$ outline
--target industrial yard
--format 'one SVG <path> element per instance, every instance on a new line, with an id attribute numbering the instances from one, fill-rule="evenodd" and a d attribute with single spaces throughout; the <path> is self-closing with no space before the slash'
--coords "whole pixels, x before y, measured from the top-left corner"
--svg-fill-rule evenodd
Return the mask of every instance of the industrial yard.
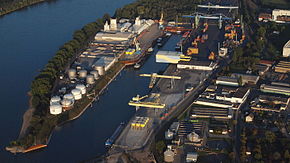
<path id="1" fill-rule="evenodd" d="M 125 58 L 130 58 L 132 56 L 136 57 L 133 53 L 126 57 L 129 46 L 130 48 L 133 44 L 139 52 L 140 51 L 139 57 L 137 62 L 142 59 L 147 51 L 152 45 L 154 40 L 161 35 L 157 25 L 151 20 L 141 20 L 137 17 L 133 26 L 127 19 L 121 20 L 118 24 L 116 19 L 111 19 L 110 26 L 107 21 L 104 27 L 104 31 L 97 33 L 94 39 L 86 50 L 79 55 L 67 71 L 60 76 L 60 80 L 55 89 L 56 89 L 55 96 L 50 99 L 50 110 L 51 114 L 57 115 L 62 113 L 62 111 L 66 111 L 72 109 L 75 102 L 82 99 L 82 96 L 87 96 L 90 98 L 96 99 L 98 94 L 101 93 L 96 92 L 95 88 L 100 78 L 115 65 Z M 122 68 L 117 71 L 121 72 Z M 133 63 L 136 62 L 133 58 Z"/>

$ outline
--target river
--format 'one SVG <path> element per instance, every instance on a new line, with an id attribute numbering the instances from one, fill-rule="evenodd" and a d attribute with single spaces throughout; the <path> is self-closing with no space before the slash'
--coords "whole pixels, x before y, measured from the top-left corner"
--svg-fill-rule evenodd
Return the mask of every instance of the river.
<path id="1" fill-rule="evenodd" d="M 138 77 L 139 73 L 157 72 L 166 68 L 166 64 L 155 64 L 155 56 L 150 56 L 145 64 L 140 70 L 126 69 L 110 84 L 107 91 L 101 97 L 99 101 L 94 103 L 93 107 L 88 109 L 81 117 L 58 128 L 54 132 L 47 148 L 26 154 L 20 154 L 14 155 L 5 151 L 5 147 L 11 141 L 17 138 L 22 124 L 22 117 L 28 106 L 28 93 L 32 79 L 54 54 L 63 43 L 71 39 L 73 32 L 86 24 L 95 20 L 100 17 L 105 13 L 113 14 L 116 8 L 118 8 L 133 1 L 134 0 L 108 0 L 104 1 L 98 0 L 58 0 L 47 3 L 42 3 L 10 14 L 0 18 L 0 54 L 1 58 L 0 65 L 0 88 L 1 92 L 0 97 L 1 108 L 0 129 L 0 162 L 7 163 L 13 162 L 20 163 L 67 163 L 77 162 L 89 159 L 105 152 L 104 142 L 114 131 L 122 121 L 127 121 L 134 113 L 134 108 L 127 105 L 127 102 L 138 93 L 142 95 L 149 92 L 148 86 L 149 80 Z M 174 47 L 173 43 L 170 47 Z"/>

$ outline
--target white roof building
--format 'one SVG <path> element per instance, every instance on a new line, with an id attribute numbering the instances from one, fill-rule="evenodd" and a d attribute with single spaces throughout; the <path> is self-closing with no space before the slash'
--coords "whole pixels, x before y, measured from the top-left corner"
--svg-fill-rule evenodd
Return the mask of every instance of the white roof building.
<path id="1" fill-rule="evenodd" d="M 278 9 L 274 9 L 272 12 L 273 21 L 277 21 L 277 17 L 280 16 L 290 16 L 290 10 L 284 10 Z"/>
<path id="2" fill-rule="evenodd" d="M 290 40 L 284 45 L 283 50 L 283 57 L 289 57 L 290 55 Z"/>

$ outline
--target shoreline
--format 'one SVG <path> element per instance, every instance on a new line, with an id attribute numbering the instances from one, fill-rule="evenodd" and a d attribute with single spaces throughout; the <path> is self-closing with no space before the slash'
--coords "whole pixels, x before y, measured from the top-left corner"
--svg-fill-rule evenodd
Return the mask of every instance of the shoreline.
<path id="1" fill-rule="evenodd" d="M 20 139 L 25 138 L 32 135 L 29 134 L 31 125 L 30 123 L 33 118 L 34 113 L 32 113 L 36 110 L 32 108 L 32 103 L 34 97 L 30 96 L 29 101 L 29 109 L 24 113 L 23 118 L 22 126 L 21 130 L 19 134 L 18 140 L 12 141 L 6 148 L 6 150 L 12 153 L 24 153 L 35 150 L 41 148 L 46 147 L 50 141 L 52 135 L 55 128 L 63 125 L 66 123 L 76 119 L 80 117 L 86 110 L 89 107 L 103 94 L 105 90 L 112 81 L 116 79 L 116 78 L 121 72 L 124 68 L 129 66 L 121 61 L 116 61 L 113 65 L 108 71 L 88 92 L 91 92 L 91 94 L 87 94 L 85 98 L 79 101 L 75 108 L 64 113 L 59 116 L 46 116 L 42 123 L 48 126 L 42 128 L 42 135 L 38 136 L 32 133 L 33 140 L 30 138 L 31 142 L 26 142 L 22 143 L 16 142 Z M 152 47 L 153 43 L 161 34 L 155 23 L 151 28 L 156 28 L 157 30 L 149 35 L 150 41 L 146 40 L 140 40 L 142 52 L 142 56 L 138 59 L 144 59 L 147 55 L 147 51 L 149 47 Z"/>
<path id="2" fill-rule="evenodd" d="M 46 144 L 48 144 L 52 135 L 53 135 L 53 133 L 56 127 L 59 127 L 67 123 L 77 119 L 78 118 L 94 103 L 96 98 L 101 96 L 104 91 L 109 85 L 112 81 L 114 81 L 117 76 L 123 71 L 126 66 L 127 65 L 123 65 L 119 71 L 112 77 L 114 78 L 111 78 L 109 82 L 103 87 L 90 103 L 86 105 L 82 111 L 76 116 L 71 119 L 70 119 L 59 124 L 54 127 L 51 132 L 50 135 L 47 140 Z"/>
<path id="3" fill-rule="evenodd" d="M 25 6 L 19 7 L 15 9 L 2 14 L 0 14 L 0 18 L 3 17 L 4 17 L 4 16 L 17 11 L 23 9 L 25 9 L 26 8 L 40 3 L 47 2 L 47 0 L 40 0 L 36 2 L 32 2 L 32 3 Z M 15 8 L 15 3 L 14 6 Z"/>
<path id="4" fill-rule="evenodd" d="M 78 114 L 70 119 L 61 122 L 53 127 L 48 135 L 45 139 L 46 139 L 45 145 L 49 145 L 48 144 L 51 138 L 56 127 L 59 127 L 78 118 L 94 103 L 96 98 L 100 97 L 104 91 L 109 85 L 112 81 L 114 81 L 119 74 L 123 71 L 126 66 L 126 65 L 116 62 L 114 66 L 119 66 L 116 64 L 121 64 L 120 70 L 119 68 L 118 71 L 112 73 L 114 74 L 113 77 L 104 76 L 106 79 L 106 77 L 110 79 L 109 80 L 94 97 L 95 98 L 90 99 L 89 103 L 84 107 L 81 110 Z M 35 109 L 31 107 L 31 103 L 32 97 L 30 97 L 29 102 L 29 109 L 25 111 L 24 115 L 23 116 L 23 120 L 21 130 L 19 134 L 18 138 L 24 137 L 27 132 L 28 126 L 29 128 L 31 117 L 32 119 L 33 112 Z M 25 150 L 23 146 L 16 146 L 10 147 L 8 146 L 4 149 L 7 149 L 5 150 L 14 154 L 19 153 L 25 153 Z"/>

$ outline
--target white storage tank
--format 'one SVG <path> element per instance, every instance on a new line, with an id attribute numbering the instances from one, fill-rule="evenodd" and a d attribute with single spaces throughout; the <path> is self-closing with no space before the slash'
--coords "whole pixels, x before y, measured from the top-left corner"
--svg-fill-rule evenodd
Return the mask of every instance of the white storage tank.
<path id="1" fill-rule="evenodd" d="M 74 97 L 75 100 L 80 100 L 82 97 L 81 90 L 79 89 L 73 89 L 71 92 Z"/>
<path id="2" fill-rule="evenodd" d="M 172 140 L 173 138 L 174 133 L 169 130 L 165 132 L 165 139 L 168 140 Z"/>
<path id="3" fill-rule="evenodd" d="M 85 85 L 81 84 L 77 84 L 79 85 L 76 85 L 76 89 L 79 89 L 81 92 L 81 94 L 86 94 L 86 89 Z"/>
<path id="4" fill-rule="evenodd" d="M 193 132 L 189 134 L 188 133 L 187 137 L 190 142 L 199 142 L 200 141 L 199 136 L 199 135 L 194 132 Z"/>
<path id="5" fill-rule="evenodd" d="M 68 71 L 68 75 L 69 79 L 75 79 L 76 77 L 76 70 L 74 69 L 69 69 Z"/>
<path id="6" fill-rule="evenodd" d="M 89 84 L 94 84 L 94 76 L 92 75 L 88 75 L 86 78 L 86 83 Z"/>
<path id="7" fill-rule="evenodd" d="M 59 104 L 53 104 L 51 105 L 50 106 L 50 114 L 54 115 L 58 115 L 58 114 L 62 113 L 62 106 Z"/>
<path id="8" fill-rule="evenodd" d="M 74 101 L 74 97 L 73 94 L 69 93 L 70 94 L 65 94 L 63 97 L 63 99 L 66 99 Z"/>
<path id="9" fill-rule="evenodd" d="M 60 103 L 61 99 L 59 96 L 53 96 L 50 101 L 50 105 L 54 104 L 54 103 L 58 104 L 56 103 Z"/>
<path id="10" fill-rule="evenodd" d="M 97 70 L 99 75 L 101 76 L 105 74 L 105 70 L 104 66 L 95 66 L 95 70 Z"/>
<path id="11" fill-rule="evenodd" d="M 94 70 L 89 73 L 92 75 L 93 75 L 95 80 L 99 79 L 99 75 L 98 71 Z"/>
<path id="12" fill-rule="evenodd" d="M 174 160 L 174 152 L 170 150 L 166 150 L 164 153 L 164 161 L 167 162 L 173 162 Z"/>
<path id="13" fill-rule="evenodd" d="M 85 70 L 80 70 L 79 73 L 79 77 L 82 78 L 86 78 L 87 74 L 87 71 Z"/>
<path id="14" fill-rule="evenodd" d="M 71 109 L 73 105 L 73 101 L 68 99 L 63 99 L 61 102 L 62 108 L 65 110 L 70 110 Z"/>

